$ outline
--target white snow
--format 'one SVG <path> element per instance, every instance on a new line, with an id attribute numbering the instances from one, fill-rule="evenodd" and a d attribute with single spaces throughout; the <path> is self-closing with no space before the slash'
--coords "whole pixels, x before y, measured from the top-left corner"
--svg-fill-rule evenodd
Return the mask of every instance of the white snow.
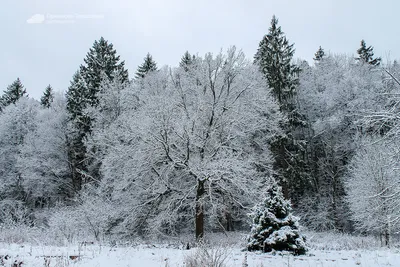
<path id="1" fill-rule="evenodd" d="M 181 247 L 164 245 L 138 245 L 127 247 L 113 247 L 97 245 L 75 246 L 64 247 L 48 246 L 38 246 L 0 243 L 0 266 L 9 266 L 16 261 L 18 262 L 22 261 L 22 267 L 29 266 L 37 267 L 42 266 L 59 266 L 116 267 L 120 266 L 129 267 L 143 266 L 147 267 L 164 266 L 185 266 L 185 260 L 192 255 L 196 256 L 196 249 L 185 250 Z M 244 266 L 245 255 L 247 254 L 247 266 L 274 266 L 278 267 L 283 266 L 315 267 L 362 266 L 366 267 L 385 266 L 399 266 L 400 260 L 400 253 L 396 249 L 360 250 L 341 250 L 337 251 L 321 250 L 312 250 L 305 256 L 294 256 L 286 254 L 258 253 L 242 251 L 241 247 L 237 245 L 232 247 L 222 247 L 227 258 L 225 262 L 226 266 Z M 70 259 L 70 257 L 79 256 L 75 259 Z M 48 265 L 44 265 L 47 260 Z"/>

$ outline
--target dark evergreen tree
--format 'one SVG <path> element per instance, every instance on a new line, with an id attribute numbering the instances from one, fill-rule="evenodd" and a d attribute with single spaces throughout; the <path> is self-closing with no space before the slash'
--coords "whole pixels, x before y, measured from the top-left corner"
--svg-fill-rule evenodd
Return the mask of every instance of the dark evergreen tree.
<path id="1" fill-rule="evenodd" d="M 312 58 L 316 61 L 319 61 L 323 59 L 325 55 L 325 53 L 321 46 L 320 45 L 318 51 L 314 54 L 314 58 Z"/>
<path id="2" fill-rule="evenodd" d="M 268 84 L 281 107 L 282 112 L 291 108 L 286 106 L 288 102 L 287 100 L 292 97 L 296 86 L 298 83 L 298 75 L 300 68 L 290 62 L 294 54 L 294 44 L 289 44 L 289 42 L 286 38 L 280 26 L 278 26 L 278 19 L 273 15 L 269 32 L 261 41 L 257 52 L 254 58 L 254 62 L 259 66 L 260 70 L 266 77 Z"/>
<path id="3" fill-rule="evenodd" d="M 85 64 L 80 66 L 80 70 L 74 75 L 67 93 L 67 109 L 72 127 L 71 128 L 69 140 L 69 155 L 73 174 L 74 188 L 77 192 L 81 189 L 82 183 L 89 181 L 92 174 L 87 172 L 90 161 L 87 156 L 87 150 L 85 145 L 85 141 L 91 132 L 93 120 L 85 111 L 86 108 L 98 106 L 98 95 L 102 81 L 106 79 L 112 82 L 117 77 L 123 82 L 129 82 L 128 72 L 125 68 L 125 64 L 117 53 L 112 44 L 101 37 L 98 41 L 96 40 L 84 60 Z"/>
<path id="4" fill-rule="evenodd" d="M 305 237 L 299 233 L 299 227 L 298 218 L 291 214 L 291 205 L 289 201 L 284 199 L 280 186 L 275 183 L 267 189 L 267 195 L 263 202 L 255 207 L 250 215 L 253 223 L 247 246 L 249 251 L 256 251 L 271 252 L 272 250 L 283 251 L 289 251 L 296 255 L 300 255 L 305 254 L 307 250 Z"/>
<path id="5" fill-rule="evenodd" d="M 271 149 L 275 156 L 275 168 L 277 172 L 279 180 L 284 191 L 285 197 L 290 198 L 296 204 L 306 187 L 309 180 L 309 171 L 307 155 L 307 145 L 304 134 L 307 123 L 305 117 L 297 111 L 296 102 L 294 97 L 296 87 L 299 83 L 298 76 L 300 68 L 291 62 L 294 52 L 293 44 L 289 44 L 289 42 L 278 24 L 278 19 L 273 15 L 268 34 L 264 36 L 260 43 L 254 58 L 254 63 L 259 66 L 260 71 L 264 74 L 269 87 L 279 104 L 282 112 L 287 116 L 289 120 L 282 124 L 285 134 L 276 138 L 271 145 Z"/>
<path id="6" fill-rule="evenodd" d="M 379 66 L 381 61 L 381 59 L 380 57 L 376 58 L 373 58 L 374 55 L 372 46 L 367 47 L 366 42 L 363 40 L 361 40 L 361 44 L 359 50 L 358 48 L 357 53 L 359 56 L 355 59 L 361 62 L 367 63 L 373 66 Z"/>
<path id="7" fill-rule="evenodd" d="M 73 189 L 75 192 L 79 192 L 84 181 L 84 174 L 87 169 L 85 161 L 86 149 L 84 142 L 86 136 L 90 131 L 90 118 L 84 114 L 84 109 L 88 106 L 89 102 L 88 96 L 89 92 L 87 85 L 79 70 L 74 75 L 66 95 L 67 103 L 66 107 L 71 124 L 71 128 L 69 132 L 68 145 L 68 151 L 72 173 Z"/>
<path id="8" fill-rule="evenodd" d="M 42 97 L 41 96 L 40 102 L 42 106 L 46 108 L 50 108 L 51 105 L 54 99 L 54 93 L 52 88 L 51 85 L 48 85 L 45 90 Z"/>
<path id="9" fill-rule="evenodd" d="M 5 107 L 11 104 L 15 104 L 19 99 L 25 95 L 26 95 L 26 91 L 19 78 L 17 78 L 12 84 L 7 87 L 0 99 L 0 110 Z"/>
<path id="10" fill-rule="evenodd" d="M 186 51 L 184 55 L 182 57 L 179 65 L 186 71 L 188 71 L 190 66 L 191 64 L 192 66 L 194 59 L 195 61 L 195 56 L 193 55 L 192 57 L 188 51 Z"/>
<path id="11" fill-rule="evenodd" d="M 84 60 L 85 64 L 80 67 L 81 74 L 86 83 L 88 89 L 88 93 L 87 97 L 91 106 L 97 105 L 97 97 L 96 95 L 99 89 L 102 79 L 104 75 L 112 81 L 116 76 L 123 77 L 123 83 L 129 80 L 128 72 L 125 68 L 125 61 L 120 61 L 120 57 L 114 48 L 112 43 L 108 43 L 102 36 L 99 41 L 95 41 L 92 47 L 87 54 L 86 58 Z"/>
<path id="12" fill-rule="evenodd" d="M 144 59 L 144 62 L 139 66 L 138 67 L 136 74 L 136 79 L 144 78 L 148 73 L 153 71 L 157 71 L 157 65 L 150 54 L 149 52 Z"/>

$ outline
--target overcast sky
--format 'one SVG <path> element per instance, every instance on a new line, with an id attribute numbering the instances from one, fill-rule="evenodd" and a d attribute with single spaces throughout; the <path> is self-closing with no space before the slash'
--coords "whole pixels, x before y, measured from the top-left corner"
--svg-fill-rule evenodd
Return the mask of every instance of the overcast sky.
<path id="1" fill-rule="evenodd" d="M 93 42 L 101 36 L 113 43 L 118 53 L 126 63 L 132 77 L 137 67 L 142 61 L 147 52 L 151 52 L 159 67 L 166 64 L 176 66 L 185 51 L 202 55 L 207 52 L 217 52 L 221 49 L 234 45 L 243 50 L 248 57 L 252 58 L 263 35 L 267 33 L 272 15 L 276 15 L 282 28 L 290 42 L 295 44 L 295 57 L 312 61 L 313 55 L 320 45 L 328 52 L 354 54 L 362 39 L 374 47 L 375 55 L 385 58 L 389 55 L 392 60 L 400 58 L 400 29 L 398 23 L 398 15 L 400 8 L 400 1 L 394 0 L 309 0 L 201 0 L 197 1 L 183 0 L 144 0 L 140 1 L 118 0 L 13 0 L 2 3 L 0 11 L 0 30 L 1 34 L 0 51 L 0 93 L 19 76 L 30 96 L 39 99 L 45 87 L 50 84 L 58 91 L 65 91 L 73 74 L 78 68 Z M 26 21 L 36 14 L 45 15 L 45 22 L 33 24 Z"/>

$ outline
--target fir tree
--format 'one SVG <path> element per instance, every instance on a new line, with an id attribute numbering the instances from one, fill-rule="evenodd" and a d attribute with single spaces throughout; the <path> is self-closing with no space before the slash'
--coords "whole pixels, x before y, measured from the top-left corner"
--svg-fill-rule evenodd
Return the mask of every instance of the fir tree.
<path id="1" fill-rule="evenodd" d="M 97 97 L 96 95 L 99 89 L 103 75 L 103 73 L 112 81 L 116 75 L 123 77 L 124 81 L 129 81 L 128 72 L 125 68 L 125 61 L 120 61 L 120 57 L 114 48 L 112 43 L 108 43 L 102 36 L 99 41 L 95 41 L 92 47 L 87 54 L 86 58 L 84 60 L 85 64 L 80 67 L 82 77 L 83 77 L 87 85 L 88 90 L 88 94 L 87 96 L 91 106 L 97 105 Z"/>
<path id="2" fill-rule="evenodd" d="M 320 45 L 318 51 L 314 54 L 314 58 L 312 58 L 316 61 L 319 61 L 323 59 L 325 55 L 325 53 L 321 46 Z"/>
<path id="3" fill-rule="evenodd" d="M 79 191 L 83 183 L 87 181 L 91 174 L 87 173 L 89 161 L 86 155 L 85 141 L 92 130 L 93 119 L 85 111 L 86 108 L 98 106 L 98 95 L 101 84 L 105 79 L 112 81 L 117 77 L 124 82 L 129 81 L 128 73 L 124 66 L 124 61 L 120 61 L 120 57 L 112 45 L 102 37 L 97 41 L 95 41 L 84 60 L 85 64 L 80 66 L 80 70 L 75 74 L 67 93 L 67 110 L 72 127 L 69 140 L 69 154 L 74 176 L 74 190 Z"/>
<path id="4" fill-rule="evenodd" d="M 186 71 L 188 71 L 190 66 L 191 64 L 192 66 L 194 59 L 195 61 L 195 56 L 193 55 L 192 57 L 188 51 L 186 51 L 184 55 L 182 57 L 179 65 Z"/>
<path id="5" fill-rule="evenodd" d="M 295 87 L 298 83 L 298 74 L 300 70 L 297 66 L 291 63 L 292 58 L 294 54 L 294 44 L 289 44 L 289 42 L 286 38 L 280 26 L 278 26 L 278 19 L 274 16 L 273 16 L 268 34 L 264 36 L 259 45 L 257 52 L 254 57 L 254 63 L 259 66 L 260 71 L 263 73 L 267 80 L 268 84 L 279 103 L 283 111 L 289 109 L 285 105 L 287 99 L 292 97 L 294 92 Z"/>
<path id="6" fill-rule="evenodd" d="M 84 140 L 90 131 L 90 118 L 83 113 L 89 102 L 87 85 L 79 70 L 74 75 L 66 95 L 67 102 L 67 106 L 66 106 L 70 122 L 72 126 L 69 133 L 68 154 L 72 170 L 73 189 L 76 193 L 81 189 L 84 178 L 82 174 L 87 169 L 85 162 L 86 148 L 84 144 Z"/>
<path id="7" fill-rule="evenodd" d="M 284 251 L 289 251 L 296 255 L 301 255 L 307 252 L 305 238 L 299 232 L 299 227 L 298 218 L 291 214 L 291 205 L 289 201 L 284 199 L 280 186 L 275 183 L 268 188 L 266 197 L 263 202 L 255 207 L 250 215 L 253 223 L 250 235 L 248 239 L 249 242 L 247 246 L 249 251 L 256 251 L 260 250 L 264 252 L 269 252 L 273 250 Z"/>
<path id="8" fill-rule="evenodd" d="M 8 86 L 3 95 L 0 99 L 0 110 L 1 110 L 5 107 L 11 104 L 15 104 L 19 99 L 25 95 L 26 95 L 26 91 L 19 78 L 17 78 L 12 84 Z"/>
<path id="9" fill-rule="evenodd" d="M 290 119 L 282 125 L 286 134 L 278 137 L 271 145 L 271 149 L 275 156 L 275 168 L 279 177 L 278 178 L 284 191 L 285 197 L 290 198 L 295 202 L 307 184 L 309 175 L 307 159 L 307 145 L 304 134 L 307 123 L 304 116 L 297 111 L 296 104 L 294 96 L 296 87 L 299 83 L 298 76 L 301 68 L 291 63 L 294 52 L 294 45 L 289 43 L 283 32 L 278 24 L 278 19 L 273 15 L 268 34 L 264 36 L 254 57 L 254 62 L 263 74 L 267 81 L 269 87 L 280 106 L 280 110 Z"/>
<path id="10" fill-rule="evenodd" d="M 380 64 L 381 59 L 380 57 L 376 58 L 373 58 L 374 55 L 372 46 L 367 47 L 366 42 L 363 40 L 361 40 L 361 44 L 359 50 L 358 48 L 357 53 L 359 56 L 355 59 L 361 62 L 367 63 L 373 66 L 379 66 Z"/>
<path id="11" fill-rule="evenodd" d="M 136 79 L 140 79 L 145 77 L 148 73 L 153 71 L 157 71 L 157 65 L 150 54 L 149 52 L 144 59 L 144 62 L 139 66 L 138 67 L 136 74 Z"/>
<path id="12" fill-rule="evenodd" d="M 54 93 L 52 88 L 51 85 L 48 85 L 45 90 L 42 97 L 41 96 L 40 102 L 42 106 L 46 108 L 50 108 L 51 105 L 54 99 Z"/>

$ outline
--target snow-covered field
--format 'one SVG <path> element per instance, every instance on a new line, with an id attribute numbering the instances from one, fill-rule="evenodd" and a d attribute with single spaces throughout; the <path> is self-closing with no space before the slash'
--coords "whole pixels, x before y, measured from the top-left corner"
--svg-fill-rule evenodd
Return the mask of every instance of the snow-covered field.
<path id="1" fill-rule="evenodd" d="M 158 245 L 154 244 L 112 247 L 93 244 L 60 247 L 54 246 L 43 246 L 24 244 L 14 244 L 0 243 L 0 266 L 31 266 L 35 267 L 44 266 L 89 266 L 114 267 L 121 266 L 143 266 L 147 267 L 158 266 L 195 266 L 189 264 L 203 255 L 196 247 L 188 250 L 183 246 L 162 244 Z M 235 245 L 207 247 L 210 258 L 224 260 L 224 266 L 289 266 L 314 267 L 358 266 L 400 266 L 400 252 L 396 249 L 382 249 L 370 250 L 366 249 L 352 250 L 333 250 L 311 249 L 307 255 L 296 257 L 286 254 L 257 253 L 242 251 L 242 247 Z"/>

